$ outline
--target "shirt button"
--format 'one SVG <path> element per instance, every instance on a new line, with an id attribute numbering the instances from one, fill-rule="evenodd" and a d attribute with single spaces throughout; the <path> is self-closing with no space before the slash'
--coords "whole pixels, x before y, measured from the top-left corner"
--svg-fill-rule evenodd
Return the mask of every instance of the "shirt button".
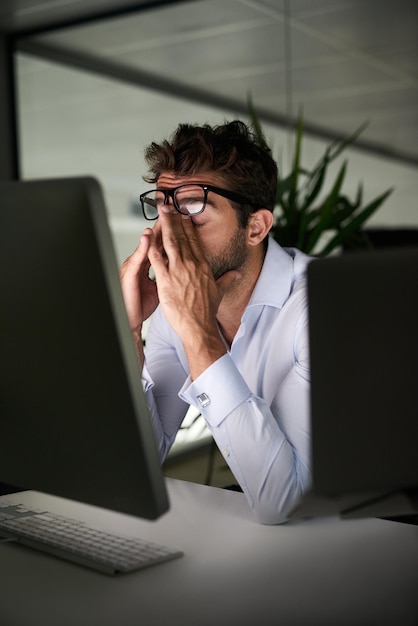
<path id="1" fill-rule="evenodd" d="M 227 449 L 223 449 L 222 452 L 223 456 L 225 457 L 229 457 L 230 453 L 231 452 Z"/>

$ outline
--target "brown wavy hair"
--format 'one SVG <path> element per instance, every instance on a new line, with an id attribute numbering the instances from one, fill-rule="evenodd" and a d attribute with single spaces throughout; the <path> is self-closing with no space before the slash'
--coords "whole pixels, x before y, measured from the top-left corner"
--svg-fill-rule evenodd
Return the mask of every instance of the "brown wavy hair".
<path id="1" fill-rule="evenodd" d="M 253 133 L 250 127 L 241 121 L 236 120 L 217 126 L 204 125 L 180 124 L 171 137 L 158 144 L 154 142 L 145 149 L 145 159 L 149 169 L 144 179 L 147 183 L 156 183 L 162 172 L 170 172 L 179 177 L 216 172 L 220 175 L 226 188 L 247 198 L 251 204 L 239 206 L 233 203 L 238 211 L 241 225 L 245 226 L 249 216 L 256 208 L 266 208 L 273 212 L 277 191 L 278 169 L 267 144 Z"/>

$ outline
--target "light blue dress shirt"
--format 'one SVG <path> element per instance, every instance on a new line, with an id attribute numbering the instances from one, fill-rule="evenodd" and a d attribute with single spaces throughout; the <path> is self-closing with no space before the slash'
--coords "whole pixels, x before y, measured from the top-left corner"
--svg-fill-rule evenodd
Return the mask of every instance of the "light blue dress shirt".
<path id="1" fill-rule="evenodd" d="M 310 258 L 296 249 L 283 249 L 270 237 L 262 270 L 230 350 L 192 382 L 189 376 L 188 365 L 181 341 L 165 320 L 160 307 L 154 312 L 147 336 L 146 362 L 143 372 L 143 380 L 161 458 L 164 459 L 174 440 L 190 404 L 199 409 L 220 450 L 242 489 L 258 522 L 275 525 L 286 520 L 285 514 L 309 487 L 311 480 L 310 457 L 310 394 L 307 299 L 305 270 Z"/>

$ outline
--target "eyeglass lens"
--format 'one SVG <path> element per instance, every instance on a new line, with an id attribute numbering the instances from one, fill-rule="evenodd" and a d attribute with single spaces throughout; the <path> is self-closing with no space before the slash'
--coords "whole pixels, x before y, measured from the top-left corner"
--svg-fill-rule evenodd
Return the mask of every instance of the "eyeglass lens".
<path id="1" fill-rule="evenodd" d="M 174 204 L 176 209 L 183 214 L 195 215 L 201 212 L 205 206 L 206 194 L 204 189 L 197 185 L 185 185 L 174 190 Z M 160 208 L 165 202 L 165 195 L 163 191 L 153 190 L 142 197 L 142 200 L 146 219 L 154 219 L 158 217 Z M 167 198 L 166 202 L 169 202 L 170 193 L 167 193 Z"/>

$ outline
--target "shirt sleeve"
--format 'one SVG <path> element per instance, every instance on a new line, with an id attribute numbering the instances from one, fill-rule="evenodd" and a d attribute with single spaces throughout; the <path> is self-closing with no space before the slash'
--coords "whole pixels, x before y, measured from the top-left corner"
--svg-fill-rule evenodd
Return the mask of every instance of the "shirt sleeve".
<path id="1" fill-rule="evenodd" d="M 286 521 L 286 513 L 299 499 L 310 482 L 309 460 L 310 435 L 306 420 L 309 410 L 309 383 L 307 373 L 307 343 L 299 339 L 297 359 L 280 386 L 279 397 L 280 413 L 283 417 L 280 424 L 265 401 L 251 393 L 246 383 L 229 355 L 223 356 L 194 381 L 187 380 L 179 395 L 186 401 L 199 407 L 220 450 L 245 494 L 257 520 L 265 524 L 277 524 Z M 228 385 L 219 385 L 222 380 L 228 380 Z"/>
<path id="2" fill-rule="evenodd" d="M 176 435 L 187 412 L 189 405 L 179 397 L 178 391 L 182 386 L 188 374 L 186 362 L 180 359 L 181 345 L 174 337 L 174 333 L 163 323 L 161 312 L 157 309 L 149 328 L 147 336 L 147 346 L 145 354 L 145 362 L 142 373 L 142 382 L 151 418 L 155 438 L 161 461 L 164 461 L 175 439 Z"/>

